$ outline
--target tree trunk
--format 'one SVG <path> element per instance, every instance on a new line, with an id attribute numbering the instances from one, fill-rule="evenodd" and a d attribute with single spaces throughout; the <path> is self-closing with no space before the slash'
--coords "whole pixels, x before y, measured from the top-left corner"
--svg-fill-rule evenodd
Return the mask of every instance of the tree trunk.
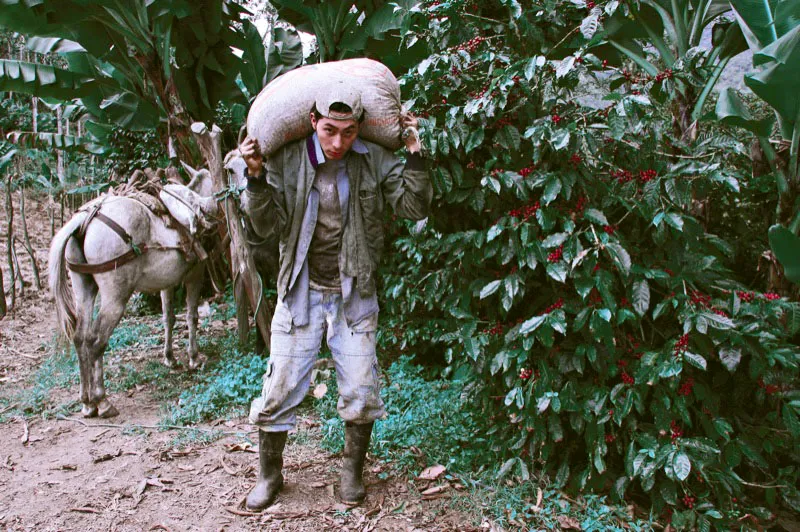
<path id="1" fill-rule="evenodd" d="M 269 313 L 266 305 L 259 304 L 263 297 L 262 287 L 255 264 L 249 250 L 240 220 L 237 202 L 229 194 L 223 202 L 223 206 L 231 240 L 231 270 L 232 278 L 235 284 L 239 278 L 243 280 L 250 306 L 256 312 L 255 319 L 257 328 L 268 346 L 271 334 Z M 190 127 L 207 162 L 208 169 L 213 180 L 215 190 L 220 191 L 228 189 L 228 177 L 223 165 L 222 138 L 222 131 L 215 125 L 210 132 L 204 123 L 196 122 Z"/>
<path id="2" fill-rule="evenodd" d="M 38 133 L 38 104 L 39 100 L 37 96 L 33 96 L 31 105 L 32 109 L 32 128 L 34 133 Z"/>
<path id="3" fill-rule="evenodd" d="M 3 318 L 7 312 L 7 308 L 5 296 L 4 284 L 2 268 L 0 268 L 0 318 Z"/>
<path id="4" fill-rule="evenodd" d="M 31 243 L 27 226 L 24 189 L 20 188 L 20 196 L 21 220 L 25 247 L 31 259 L 32 265 L 33 275 L 37 291 L 41 291 L 42 287 L 40 277 L 40 273 L 37 262 L 35 252 Z"/>
<path id="5" fill-rule="evenodd" d="M 17 289 L 18 289 L 20 297 L 24 297 L 25 291 L 25 284 L 20 265 L 18 255 L 16 251 L 16 246 L 12 245 L 11 249 L 14 266 L 18 283 Z M 13 241 L 14 240 L 15 243 L 18 239 L 15 234 Z"/>
<path id="6" fill-rule="evenodd" d="M 12 186 L 12 178 L 10 172 L 7 177 L 6 188 L 7 233 L 7 248 L 6 252 L 10 283 L 10 307 L 14 310 L 16 301 L 16 293 L 15 284 L 16 274 L 13 253 L 13 206 L 11 190 Z"/>
<path id="7" fill-rule="evenodd" d="M 62 187 L 65 187 L 66 183 L 65 168 L 65 163 L 63 154 L 63 150 L 57 150 L 56 156 L 57 158 L 57 176 Z M 62 124 L 63 112 L 62 107 L 58 105 L 56 114 L 57 134 L 63 134 L 63 128 Z M 63 222 L 63 215 L 62 217 L 62 224 Z"/>

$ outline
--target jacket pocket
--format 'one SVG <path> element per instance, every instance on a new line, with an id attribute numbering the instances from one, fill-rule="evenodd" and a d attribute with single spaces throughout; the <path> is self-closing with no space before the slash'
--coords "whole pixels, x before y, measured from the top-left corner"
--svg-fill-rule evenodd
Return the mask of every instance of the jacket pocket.
<path id="1" fill-rule="evenodd" d="M 292 328 L 292 315 L 287 305 L 283 301 L 279 299 L 276 305 L 271 324 L 271 328 L 273 331 L 277 331 L 285 333 L 290 333 Z"/>
<path id="2" fill-rule="evenodd" d="M 371 261 L 376 269 L 382 251 L 384 239 L 383 220 L 383 207 L 381 203 L 381 199 L 376 189 L 363 189 L 359 191 L 359 198 L 361 209 L 364 231 L 369 249 Z"/>

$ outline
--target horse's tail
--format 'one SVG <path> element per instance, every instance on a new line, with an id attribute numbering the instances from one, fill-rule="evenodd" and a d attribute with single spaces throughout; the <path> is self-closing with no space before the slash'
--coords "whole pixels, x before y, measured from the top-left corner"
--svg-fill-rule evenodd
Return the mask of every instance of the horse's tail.
<path id="1" fill-rule="evenodd" d="M 58 326 L 62 332 L 67 338 L 72 339 L 76 324 L 76 310 L 74 296 L 67 283 L 67 271 L 65 261 L 65 250 L 69 241 L 88 215 L 86 212 L 79 212 L 72 217 L 56 234 L 50 246 L 48 268 L 50 291 L 55 300 Z"/>

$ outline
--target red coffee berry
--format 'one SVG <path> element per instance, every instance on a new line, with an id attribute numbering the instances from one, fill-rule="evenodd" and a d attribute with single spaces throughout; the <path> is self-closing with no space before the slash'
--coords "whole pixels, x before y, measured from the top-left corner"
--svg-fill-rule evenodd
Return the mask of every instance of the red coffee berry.
<path id="1" fill-rule="evenodd" d="M 562 245 L 548 255 L 548 262 L 553 263 L 559 262 L 562 258 L 563 254 L 563 245 Z"/>

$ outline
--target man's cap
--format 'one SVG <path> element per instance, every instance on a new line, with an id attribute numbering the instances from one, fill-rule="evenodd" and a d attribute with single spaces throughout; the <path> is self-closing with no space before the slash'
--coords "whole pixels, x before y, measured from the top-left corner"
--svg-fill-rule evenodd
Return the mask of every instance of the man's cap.
<path id="1" fill-rule="evenodd" d="M 359 92 L 344 81 L 339 81 L 331 84 L 324 90 L 320 91 L 315 102 L 316 110 L 324 117 L 337 120 L 360 120 L 363 113 L 363 109 Z M 336 103 L 341 103 L 353 110 L 349 113 L 345 113 L 334 111 L 329 108 Z"/>

